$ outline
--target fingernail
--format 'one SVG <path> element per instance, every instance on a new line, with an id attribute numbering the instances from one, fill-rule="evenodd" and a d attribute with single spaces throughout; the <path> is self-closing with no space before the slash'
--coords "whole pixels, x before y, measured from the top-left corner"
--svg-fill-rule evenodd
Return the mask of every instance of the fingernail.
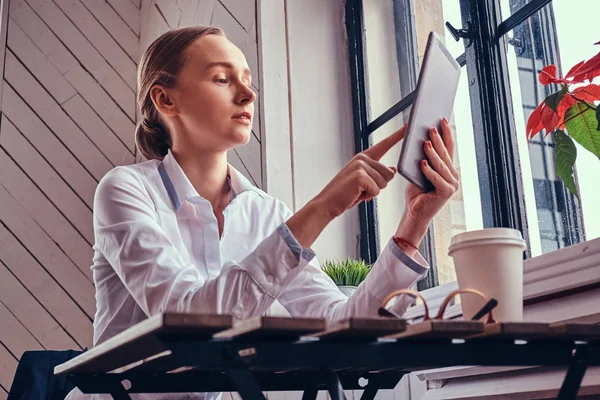
<path id="1" fill-rule="evenodd" d="M 428 164 L 427 160 L 422 160 L 421 164 L 422 164 L 423 167 L 426 167 Z"/>
<path id="2" fill-rule="evenodd" d="M 430 149 L 432 149 L 433 148 L 432 143 L 431 141 L 427 141 L 426 144 L 426 146 Z"/>
<path id="3" fill-rule="evenodd" d="M 443 117 L 442 121 L 443 119 L 443 122 L 448 123 L 448 121 L 446 117 Z"/>
<path id="4" fill-rule="evenodd" d="M 397 173 L 397 171 L 396 167 L 392 166 L 388 167 L 395 173 L 396 171 Z"/>
<path id="5" fill-rule="evenodd" d="M 433 133 L 435 135 L 439 134 L 438 133 L 438 131 L 436 127 L 434 127 L 433 130 L 432 134 Z"/>

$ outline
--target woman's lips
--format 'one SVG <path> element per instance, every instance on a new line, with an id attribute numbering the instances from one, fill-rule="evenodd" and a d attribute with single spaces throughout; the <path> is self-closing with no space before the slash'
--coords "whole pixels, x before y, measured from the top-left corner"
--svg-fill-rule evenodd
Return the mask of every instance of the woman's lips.
<path id="1" fill-rule="evenodd" d="M 236 120 L 237 121 L 246 125 L 251 125 L 252 121 L 252 116 L 250 113 L 246 112 L 242 112 L 233 116 L 232 119 Z"/>
<path id="2" fill-rule="evenodd" d="M 233 117 L 232 119 L 246 125 L 251 125 L 251 119 L 245 116 L 241 116 L 239 117 Z"/>

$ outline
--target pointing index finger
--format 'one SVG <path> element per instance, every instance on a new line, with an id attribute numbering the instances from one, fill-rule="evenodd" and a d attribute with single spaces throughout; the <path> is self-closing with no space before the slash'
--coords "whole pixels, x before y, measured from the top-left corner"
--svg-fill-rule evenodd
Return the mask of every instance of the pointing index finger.
<path id="1" fill-rule="evenodd" d="M 393 147 L 403 139 L 405 135 L 406 127 L 406 123 L 404 126 L 392 134 L 371 147 L 363 151 L 363 153 L 372 159 L 378 161 Z"/>

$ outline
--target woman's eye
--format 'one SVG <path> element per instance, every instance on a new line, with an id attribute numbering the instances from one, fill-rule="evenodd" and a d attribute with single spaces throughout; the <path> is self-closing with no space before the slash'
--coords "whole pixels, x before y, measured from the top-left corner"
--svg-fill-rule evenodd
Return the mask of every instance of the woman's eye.
<path id="1" fill-rule="evenodd" d="M 226 84 L 228 83 L 228 80 L 225 78 L 221 78 L 217 79 L 218 84 L 219 83 Z"/>

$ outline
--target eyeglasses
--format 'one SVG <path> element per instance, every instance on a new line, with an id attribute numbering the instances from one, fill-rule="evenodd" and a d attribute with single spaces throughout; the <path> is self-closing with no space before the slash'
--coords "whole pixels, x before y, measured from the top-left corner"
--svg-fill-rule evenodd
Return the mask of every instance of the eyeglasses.
<path id="1" fill-rule="evenodd" d="M 489 298 L 484 294 L 476 289 L 465 288 L 456 290 L 446 296 L 436 316 L 431 319 L 429 312 L 429 308 L 425 299 L 422 294 L 416 291 L 407 289 L 402 289 L 394 291 L 387 296 L 382 302 L 382 304 L 378 311 L 378 315 L 385 317 L 398 317 L 385 308 L 392 299 L 400 295 L 409 295 L 415 298 L 419 298 L 423 302 L 425 314 L 424 317 L 424 321 L 431 320 L 442 320 L 446 309 L 451 300 L 458 294 L 468 293 L 477 295 L 483 299 L 485 303 L 481 309 L 472 317 L 472 320 L 478 320 L 487 314 L 488 316 L 486 323 L 494 323 L 495 321 L 493 317 L 492 311 L 498 304 L 497 299 Z"/>

